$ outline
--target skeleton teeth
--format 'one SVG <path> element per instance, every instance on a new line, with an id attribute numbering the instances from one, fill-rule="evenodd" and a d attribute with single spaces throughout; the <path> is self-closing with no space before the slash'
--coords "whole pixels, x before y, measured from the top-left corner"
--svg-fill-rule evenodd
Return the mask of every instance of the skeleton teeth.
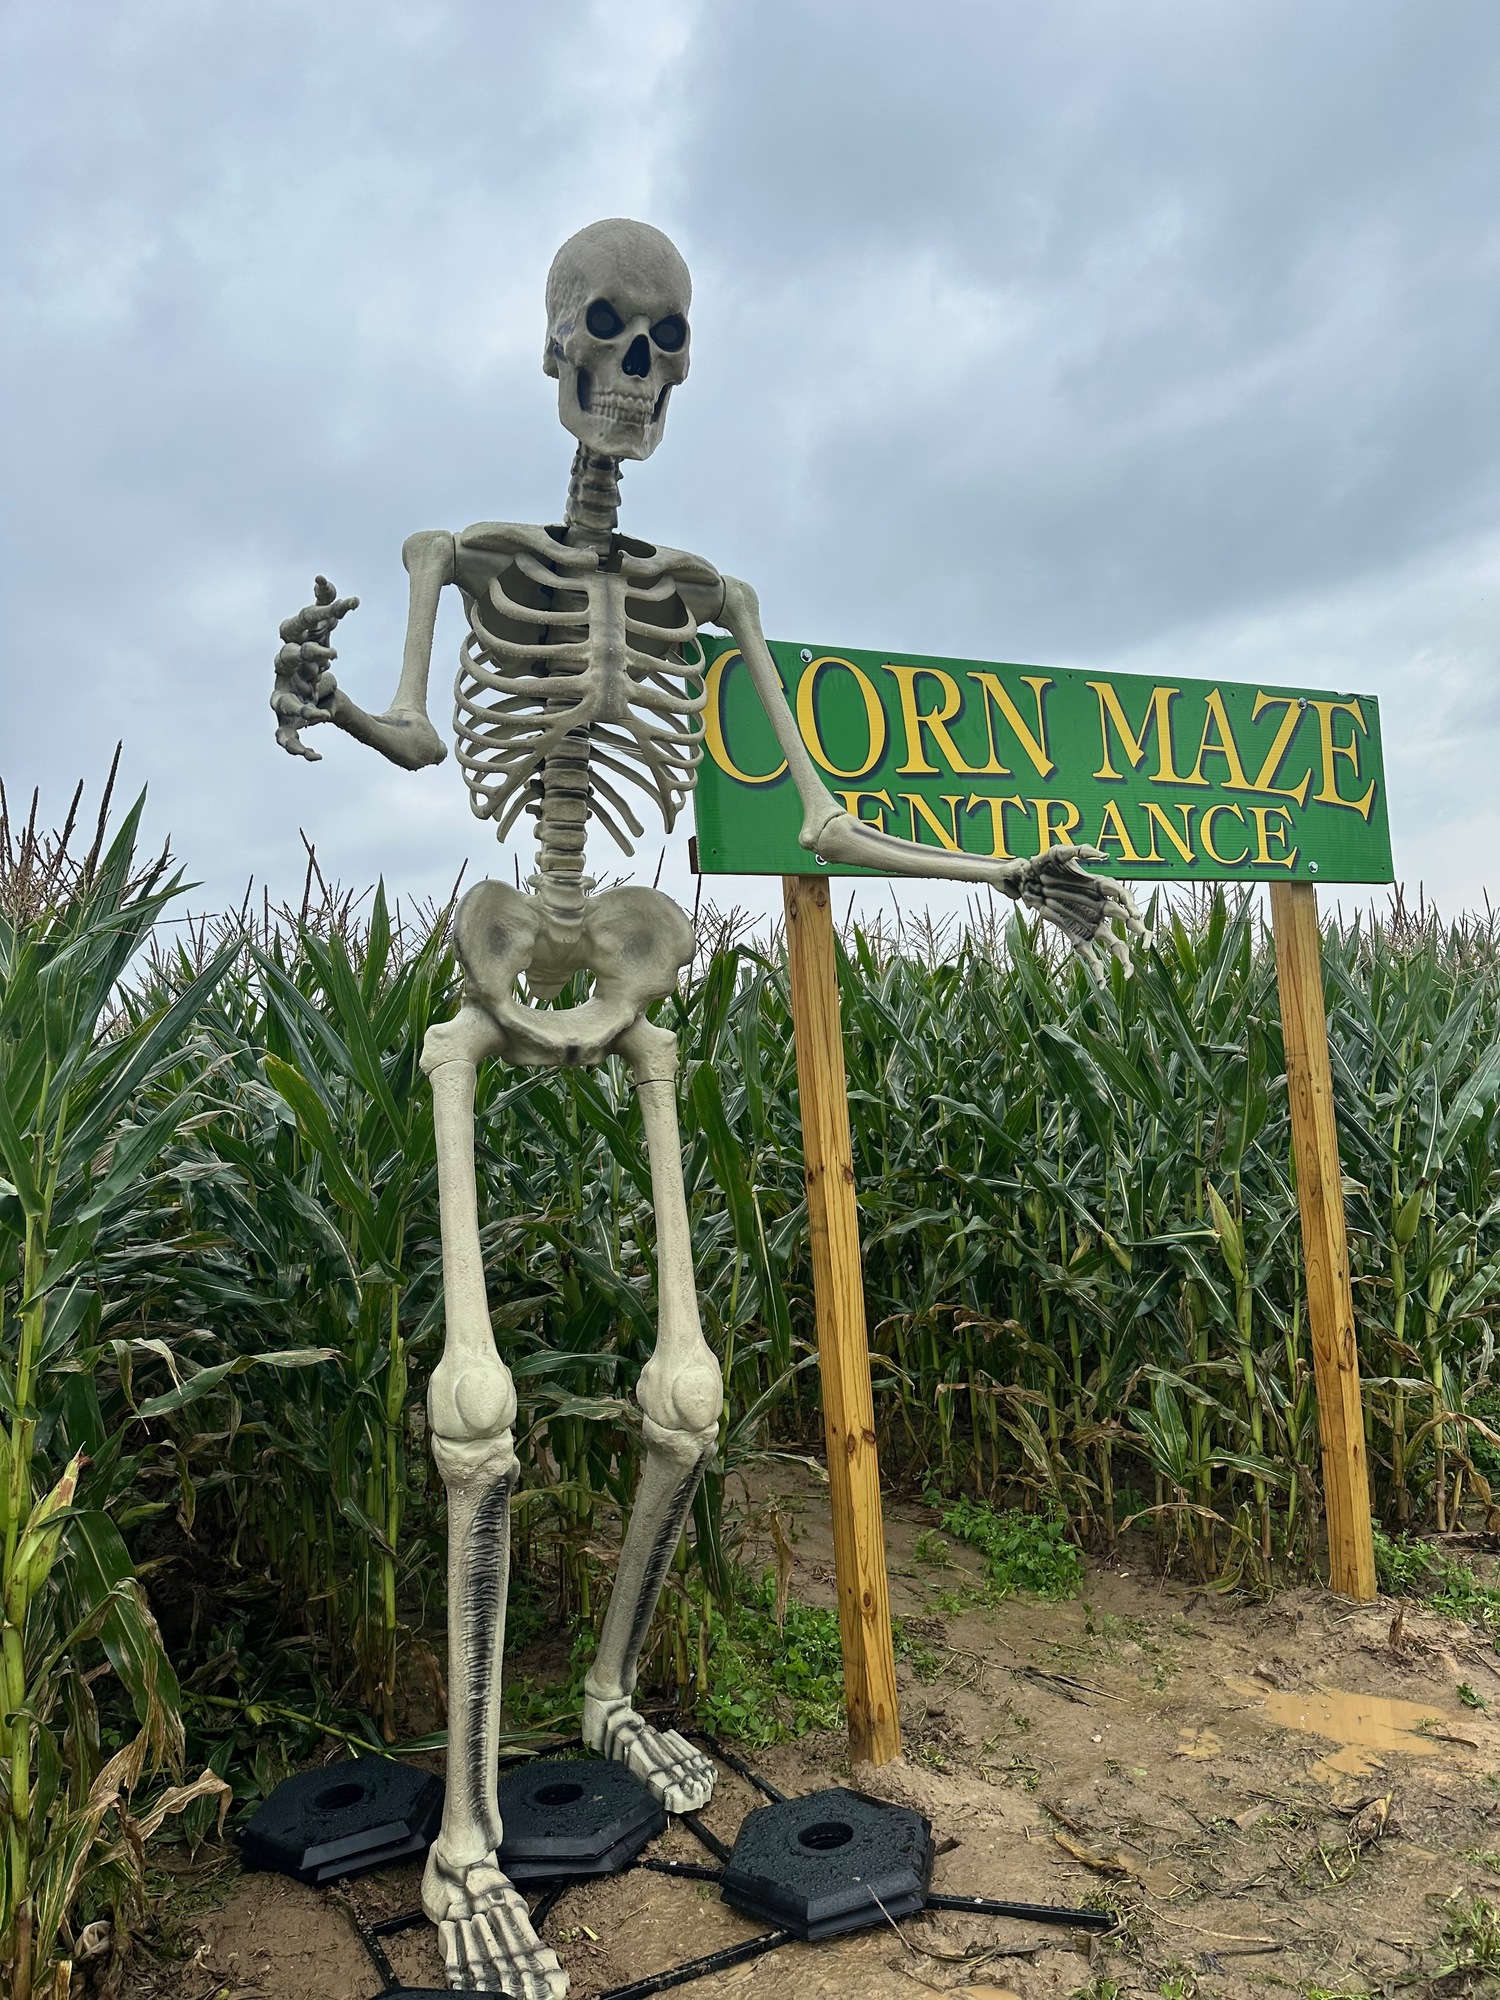
<path id="1" fill-rule="evenodd" d="M 620 392 L 596 390 L 592 400 L 591 413 L 607 420 L 643 423 L 649 418 L 654 407 L 654 398 L 629 395 Z"/>

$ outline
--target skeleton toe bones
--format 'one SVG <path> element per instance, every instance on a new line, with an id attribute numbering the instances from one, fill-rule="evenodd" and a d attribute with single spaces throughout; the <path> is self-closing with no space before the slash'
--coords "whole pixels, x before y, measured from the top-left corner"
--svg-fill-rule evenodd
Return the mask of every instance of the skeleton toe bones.
<path id="1" fill-rule="evenodd" d="M 448 1869 L 433 1853 L 429 1860 L 423 1886 L 424 1906 L 438 1928 L 450 1989 L 502 1993 L 514 2000 L 564 2000 L 569 1982 L 554 1951 L 538 1941 L 525 1900 L 491 1860 L 460 1870 Z"/>

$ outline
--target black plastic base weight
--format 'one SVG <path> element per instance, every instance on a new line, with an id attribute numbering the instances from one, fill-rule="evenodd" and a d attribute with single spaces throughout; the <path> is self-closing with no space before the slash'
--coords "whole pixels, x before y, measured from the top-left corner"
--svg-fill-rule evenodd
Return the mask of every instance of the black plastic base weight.
<path id="1" fill-rule="evenodd" d="M 512 1825 L 530 1841 L 581 1839 L 566 1832 L 569 1809 L 595 1808 L 594 1773 L 602 1768 L 615 1776 L 599 1780 L 599 1800 L 614 1800 L 619 1812 L 589 1842 L 593 1855 L 572 1853 L 563 1867 L 555 1850 L 548 1850 L 528 1878 L 543 1891 L 531 1909 L 538 1934 L 573 1880 L 638 1865 L 658 1873 L 720 1883 L 726 1902 L 775 1924 L 773 1929 L 708 1955 L 610 1989 L 599 2000 L 642 2000 L 686 1984 L 707 1980 L 791 1941 L 830 1938 L 929 1908 L 1023 1920 L 1107 1933 L 1117 1921 L 1110 1913 L 929 1892 L 934 1853 L 930 1824 L 921 1814 L 839 1787 L 791 1800 L 709 1737 L 701 1737 L 717 1759 L 756 1786 L 772 1803 L 746 1816 L 732 1851 L 694 1814 L 679 1820 L 726 1867 L 640 1856 L 648 1814 L 636 1816 L 622 1779 L 638 1786 L 629 1773 L 602 1760 L 560 1758 L 514 1764 L 500 1775 L 507 1836 L 500 1859 L 514 1879 L 521 1872 L 512 1855 Z M 400 1985 L 384 1948 L 384 1939 L 428 1921 L 420 1908 L 370 1924 L 352 1907 L 349 1915 L 383 1985 L 380 2000 L 448 2000 L 448 1989 Z M 598 1866 L 622 1846 L 631 1851 L 609 1868 Z M 329 1780 L 329 1772 L 303 1775 Z M 665 1818 L 652 1800 L 653 1817 Z"/>
<path id="2" fill-rule="evenodd" d="M 300 1773 L 278 1784 L 237 1837 L 247 1866 L 284 1873 L 318 1887 L 424 1853 L 437 1832 L 444 1798 L 444 1782 L 432 1774 L 387 1758 L 371 1756 Z"/>
<path id="3" fill-rule="evenodd" d="M 840 1786 L 756 1809 L 745 1818 L 722 1876 L 722 1896 L 734 1908 L 787 1929 L 803 1940 L 816 1941 L 912 1915 L 925 1904 L 935 1855 L 930 1823 L 917 1811 L 874 1800 Z"/>
<path id="4" fill-rule="evenodd" d="M 600 1877 L 620 1872 L 667 1826 L 666 1812 L 647 1786 L 624 1766 L 605 1759 L 549 1759 L 532 1761 L 502 1773 L 498 1788 L 498 1803 L 504 1834 L 498 1858 L 501 1870 L 517 1884 L 570 1877 Z"/>

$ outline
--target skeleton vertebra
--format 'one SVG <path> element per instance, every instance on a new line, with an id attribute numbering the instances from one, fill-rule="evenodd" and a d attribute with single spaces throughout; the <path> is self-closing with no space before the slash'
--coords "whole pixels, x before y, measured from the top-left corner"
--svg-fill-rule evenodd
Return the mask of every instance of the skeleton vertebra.
<path id="1" fill-rule="evenodd" d="M 283 625 L 274 705 L 282 747 L 311 758 L 298 729 L 327 720 L 410 769 L 444 758 L 425 703 L 439 592 L 456 584 L 470 617 L 455 690 L 455 737 L 473 809 L 504 839 L 524 810 L 537 816 L 533 893 L 482 881 L 460 902 L 453 931 L 465 978 L 460 1014 L 428 1031 L 421 1062 L 434 1088 L 447 1338 L 427 1395 L 434 1450 L 449 1500 L 449 1756 L 445 1815 L 424 1876 L 424 1904 L 441 1931 L 451 1986 L 498 1989 L 522 2000 L 561 2000 L 567 1980 L 498 1865 L 497 1744 L 517 1397 L 490 1330 L 476 1207 L 473 1118 L 477 1063 L 493 1055 L 523 1066 L 594 1065 L 615 1054 L 625 1061 L 642 1107 L 658 1236 L 658 1342 L 637 1383 L 648 1456 L 584 1701 L 583 1736 L 594 1749 L 632 1767 L 673 1812 L 701 1807 L 713 1789 L 713 1765 L 678 1735 L 649 1727 L 630 1704 L 648 1624 L 716 1437 L 722 1394 L 719 1368 L 698 1324 L 676 1110 L 676 1039 L 646 1019 L 648 1005 L 670 992 L 694 945 L 690 921 L 665 895 L 632 886 L 596 894 L 584 870 L 587 821 L 595 818 L 627 852 L 643 829 L 625 793 L 631 787 L 654 801 L 668 829 L 695 782 L 704 702 L 700 623 L 722 623 L 736 638 L 803 802 L 803 842 L 825 857 L 896 873 L 989 882 L 1060 924 L 1087 955 L 1112 916 L 1139 930 L 1126 897 L 1076 866 L 1096 851 L 1059 847 L 1033 862 L 1001 862 L 914 846 L 850 819 L 824 788 L 788 709 L 750 589 L 695 556 L 630 540 L 617 533 L 620 461 L 648 457 L 660 440 L 670 393 L 688 374 L 688 272 L 667 238 L 641 224 L 614 220 L 583 230 L 559 251 L 548 280 L 545 371 L 559 379 L 559 418 L 578 441 L 562 528 L 495 524 L 412 535 L 402 550 L 412 594 L 401 680 L 390 710 L 372 717 L 347 698 L 329 672 L 331 631 L 353 606 L 319 578 L 316 603 Z M 516 997 L 521 977 L 532 997 L 554 997 L 579 970 L 593 977 L 591 997 L 570 1009 L 539 1010 Z"/>

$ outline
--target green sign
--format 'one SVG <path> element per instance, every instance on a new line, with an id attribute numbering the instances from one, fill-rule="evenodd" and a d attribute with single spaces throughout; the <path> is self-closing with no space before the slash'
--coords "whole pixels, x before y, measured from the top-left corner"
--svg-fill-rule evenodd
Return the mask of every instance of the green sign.
<path id="1" fill-rule="evenodd" d="M 776 643 L 770 646 L 803 739 L 829 788 L 853 815 L 907 841 L 1003 859 L 1029 857 L 1065 841 L 1100 847 L 1118 878 L 1384 883 L 1392 878 L 1378 708 L 1373 697 L 1241 684 L 987 663 Z M 705 873 L 863 875 L 877 871 L 824 865 L 798 844 L 801 804 L 735 641 L 706 634 L 705 748 L 695 798 L 698 868 Z"/>

